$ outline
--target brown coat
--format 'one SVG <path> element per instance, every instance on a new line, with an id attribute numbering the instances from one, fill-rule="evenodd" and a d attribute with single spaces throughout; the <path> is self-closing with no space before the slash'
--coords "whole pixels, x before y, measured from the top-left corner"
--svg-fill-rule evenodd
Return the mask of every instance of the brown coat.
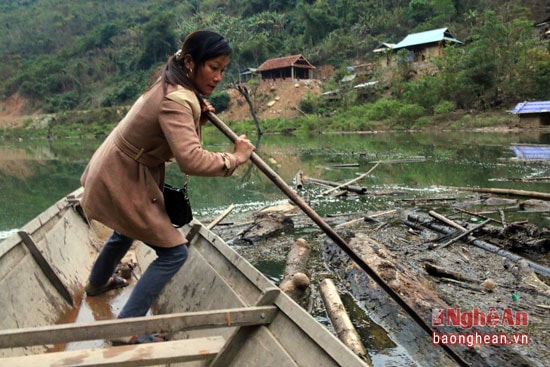
<path id="1" fill-rule="evenodd" d="M 205 176 L 229 176 L 237 166 L 237 159 L 233 154 L 225 153 L 231 162 L 231 169 L 227 170 L 221 153 L 210 152 L 202 149 L 200 121 L 201 113 L 199 101 L 194 93 L 181 87 L 169 87 L 165 96 L 160 82 L 137 100 L 128 113 L 109 135 L 92 157 L 81 178 L 81 182 L 84 188 L 81 204 L 87 216 L 127 236 L 156 246 L 167 247 L 177 246 L 186 242 L 184 236 L 171 224 L 164 207 L 164 201 L 161 188 L 164 182 L 165 162 L 174 158 L 182 172 L 190 175 Z"/>

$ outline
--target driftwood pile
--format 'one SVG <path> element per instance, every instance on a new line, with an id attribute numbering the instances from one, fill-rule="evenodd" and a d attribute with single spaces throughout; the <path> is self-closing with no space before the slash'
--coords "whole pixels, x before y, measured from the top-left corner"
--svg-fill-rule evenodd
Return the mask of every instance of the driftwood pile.
<path id="1" fill-rule="evenodd" d="M 459 346 L 453 348 L 471 365 L 510 366 L 536 365 L 541 355 L 545 354 L 550 337 L 547 333 L 550 304 L 550 262 L 543 257 L 550 249 L 550 231 L 546 228 L 541 229 L 525 221 L 508 222 L 503 210 L 496 209 L 499 219 L 492 218 L 482 213 L 467 210 L 464 205 L 458 205 L 456 196 L 430 198 L 399 199 L 403 207 L 374 212 L 364 212 L 348 214 L 333 227 L 346 235 L 348 242 L 366 263 L 425 320 L 431 320 L 435 309 L 496 310 L 511 309 L 529 314 L 529 329 L 525 330 L 511 325 L 499 325 L 495 327 L 477 327 L 474 331 L 482 333 L 524 333 L 530 336 L 529 353 L 524 352 L 521 345 L 478 345 L 474 348 Z M 353 350 L 368 361 L 368 354 L 338 294 L 346 291 L 363 307 L 372 319 L 390 333 L 392 338 L 406 349 L 412 359 L 425 366 L 455 365 L 442 349 L 435 346 L 423 330 L 374 282 L 331 241 L 324 241 L 323 259 L 333 272 L 332 276 L 313 274 L 308 261 L 315 245 L 300 237 L 288 245 L 285 268 L 279 283 L 280 288 L 300 304 L 312 297 L 312 284 L 317 289 L 336 334 Z M 289 235 L 301 219 L 299 210 L 290 204 L 257 212 L 252 220 L 235 237 L 232 243 L 250 245 L 274 236 Z M 340 183 L 306 177 L 300 171 L 295 177 L 296 189 L 300 190 L 307 184 L 323 187 L 322 194 L 337 197 L 345 195 L 392 195 L 397 192 L 382 191 L 374 192 L 356 183 L 375 169 L 378 164 L 366 173 L 348 182 Z M 482 193 L 516 195 L 527 200 L 510 200 L 509 204 L 521 209 L 525 205 L 536 206 L 549 211 L 548 194 L 520 191 L 508 192 L 478 189 Z M 466 332 L 461 327 L 446 326 L 436 331 L 457 334 Z M 431 205 L 435 208 L 422 215 L 415 206 L 420 204 L 424 207 Z M 416 209 L 408 214 L 403 210 L 410 206 Z M 335 215 L 330 218 L 342 219 L 343 215 Z"/>
<path id="2" fill-rule="evenodd" d="M 531 358 L 525 357 L 520 345 L 478 345 L 474 348 L 458 347 L 464 360 L 475 365 L 501 366 L 544 365 L 543 359 L 535 357 L 546 354 L 548 319 L 550 304 L 550 265 L 536 261 L 550 251 L 550 231 L 546 228 L 540 229 L 526 221 L 508 223 L 503 210 L 498 210 L 500 220 L 456 206 L 444 209 L 451 213 L 447 216 L 431 209 L 426 216 L 415 211 L 403 217 L 386 222 L 373 219 L 378 215 L 357 213 L 358 218 L 338 224 L 335 228 L 352 230 L 350 242 L 365 261 L 426 320 L 430 320 L 435 309 L 478 308 L 495 310 L 512 309 L 530 314 L 530 348 Z M 394 337 L 405 346 L 412 357 L 426 365 L 449 365 L 453 363 L 425 337 L 425 332 L 415 325 L 363 271 L 354 265 L 342 251 L 330 241 L 325 244 L 326 260 L 347 284 L 351 294 L 368 308 L 382 326 L 395 332 Z M 525 201 L 509 200 L 521 210 L 526 205 L 534 205 L 550 212 L 550 194 L 517 190 L 485 189 L 469 189 L 469 191 L 533 198 Z M 499 325 L 500 328 L 478 327 L 475 332 L 490 334 L 497 331 L 510 334 L 528 331 L 509 325 Z M 306 182 L 326 185 L 359 195 L 363 194 L 364 188 L 349 190 L 349 183 L 344 184 L 305 179 Z M 436 204 L 456 202 L 455 197 L 424 199 L 423 206 L 430 202 Z M 466 333 L 464 329 L 447 327 L 436 331 L 454 334 Z M 395 252 L 382 244 L 402 242 Z M 462 218 L 465 214 L 476 221 L 472 223 L 451 218 Z M 358 226 L 372 234 L 357 233 Z M 343 195 L 330 190 L 323 192 L 338 196 Z M 380 215 L 396 214 L 396 210 L 390 210 Z M 373 223 L 377 224 L 374 229 L 365 228 Z M 407 233 L 403 236 L 403 227 L 408 227 Z M 411 199 L 414 206 L 420 199 Z M 413 241 L 408 239 L 413 233 Z M 465 330 L 470 333 L 475 329 Z"/>

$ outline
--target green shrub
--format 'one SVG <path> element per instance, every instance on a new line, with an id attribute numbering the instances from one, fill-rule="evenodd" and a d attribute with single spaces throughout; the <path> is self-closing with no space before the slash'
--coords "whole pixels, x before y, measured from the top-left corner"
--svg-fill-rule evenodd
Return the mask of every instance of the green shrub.
<path id="1" fill-rule="evenodd" d="M 220 91 L 222 92 L 216 92 L 212 94 L 209 98 L 209 100 L 212 105 L 215 109 L 217 113 L 219 113 L 229 108 L 230 99 L 231 99 L 229 94 L 225 91 Z"/>
<path id="2" fill-rule="evenodd" d="M 425 108 L 417 104 L 401 104 L 398 108 L 396 112 L 397 117 L 404 119 L 415 119 L 425 115 Z"/>
<path id="3" fill-rule="evenodd" d="M 375 103 L 366 105 L 366 108 L 363 115 L 367 120 L 376 121 L 387 119 L 395 115 L 395 112 L 399 107 L 401 103 L 399 101 L 391 99 L 387 99 L 378 99 Z"/>
<path id="4" fill-rule="evenodd" d="M 435 114 L 440 114 L 453 112 L 455 111 L 457 107 L 455 102 L 447 101 L 441 101 L 435 106 L 434 106 L 433 110 Z"/>
<path id="5" fill-rule="evenodd" d="M 313 100 L 311 99 L 302 99 L 299 103 L 299 107 L 304 113 L 308 114 L 315 113 L 316 111 L 316 106 Z"/>
<path id="6" fill-rule="evenodd" d="M 428 116 L 422 116 L 417 119 L 413 125 L 413 127 L 418 128 L 423 128 L 432 124 L 432 118 Z"/>

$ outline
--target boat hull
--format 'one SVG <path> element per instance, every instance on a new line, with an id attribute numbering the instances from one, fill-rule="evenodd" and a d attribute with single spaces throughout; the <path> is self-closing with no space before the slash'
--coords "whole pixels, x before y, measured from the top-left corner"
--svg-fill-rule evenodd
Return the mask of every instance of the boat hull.
<path id="1" fill-rule="evenodd" d="M 195 220 L 180 230 L 187 236 L 193 227 L 197 230 L 191 238 L 188 261 L 163 290 L 155 307 L 155 315 L 142 318 L 100 321 L 84 324 L 56 324 L 62 315 L 70 312 L 82 297 L 83 287 L 97 253 L 110 230 L 95 223 L 89 225 L 79 213 L 78 198 L 82 191 L 77 190 L 22 228 L 20 232 L 0 243 L 0 302 L 4 316 L 0 322 L 0 357 L 29 356 L 44 353 L 52 346 L 44 342 L 62 343 L 120 336 L 128 332 L 149 331 L 156 326 L 171 332 L 173 343 L 211 341 L 190 360 L 181 355 L 164 360 L 177 367 L 184 359 L 186 366 L 312 366 L 363 366 L 367 365 L 328 330 L 285 294 L 260 272 L 231 248 L 219 237 Z M 138 243 L 135 250 L 140 270 L 144 270 L 156 256 L 148 246 Z M 97 355 L 91 350 L 81 353 L 93 358 L 108 358 L 106 353 Z M 156 354 L 161 355 L 171 342 L 161 343 Z M 215 342 L 222 346 L 213 353 L 205 353 Z M 13 358 L 0 358 L 0 365 L 9 366 Z M 64 361 L 71 359 L 63 353 L 74 353 L 79 351 L 57 352 Z M 146 363 L 145 356 L 139 365 L 156 365 Z M 47 263 L 40 266 L 40 254 Z M 48 273 L 48 265 L 55 274 Z M 57 357 L 49 352 L 49 359 Z M 32 251 L 33 244 L 38 253 Z M 113 360 L 109 365 L 117 366 Z"/>

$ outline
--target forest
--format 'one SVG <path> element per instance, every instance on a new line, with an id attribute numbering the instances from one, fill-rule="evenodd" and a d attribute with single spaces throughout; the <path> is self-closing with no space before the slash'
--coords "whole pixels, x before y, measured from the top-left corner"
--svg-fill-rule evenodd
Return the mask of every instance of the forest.
<path id="1" fill-rule="evenodd" d="M 130 104 L 142 91 L 149 81 L 153 71 L 178 49 L 185 35 L 195 29 L 207 28 L 219 31 L 230 41 L 235 51 L 224 81 L 228 85 L 236 81 L 240 70 L 257 67 L 268 58 L 302 54 L 315 66 L 331 65 L 336 71 L 333 78 L 324 83 L 325 89 L 336 88 L 349 65 L 374 62 L 374 49 L 383 42 L 397 42 L 410 33 L 444 27 L 465 44 L 459 47 L 449 47 L 437 62 L 438 74 L 412 78 L 405 62 L 401 63 L 374 99 L 409 106 L 412 116 L 459 109 L 479 111 L 503 109 L 519 101 L 549 99 L 548 82 L 550 78 L 550 41 L 539 36 L 534 25 L 549 18 L 550 4 L 544 0 L 361 0 L 268 0 L 113 0 L 109 1 L 3 0 L 0 4 L 0 100 L 16 94 L 28 101 L 27 109 L 49 113 L 114 107 Z M 341 105 L 372 103 L 372 100 L 343 99 Z M 310 101 L 309 109 L 324 109 L 321 101 Z"/>

